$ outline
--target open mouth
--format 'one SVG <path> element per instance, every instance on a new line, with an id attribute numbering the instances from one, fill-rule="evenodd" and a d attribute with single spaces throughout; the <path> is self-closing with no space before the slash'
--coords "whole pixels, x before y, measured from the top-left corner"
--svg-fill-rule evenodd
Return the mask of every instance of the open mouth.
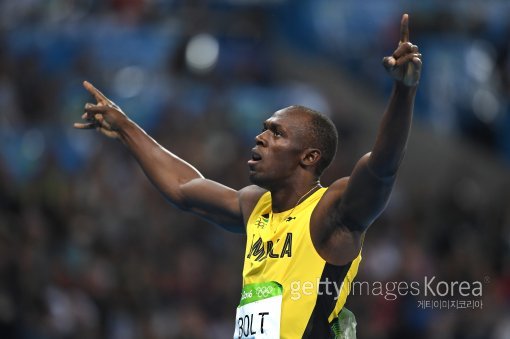
<path id="1" fill-rule="evenodd" d="M 260 155 L 260 154 L 257 153 L 252 151 L 252 160 L 254 161 L 258 161 L 262 159 Z"/>
<path id="2" fill-rule="evenodd" d="M 251 158 L 248 162 L 249 165 L 253 165 L 261 160 L 262 160 L 262 158 L 260 154 L 253 149 L 251 153 Z"/>

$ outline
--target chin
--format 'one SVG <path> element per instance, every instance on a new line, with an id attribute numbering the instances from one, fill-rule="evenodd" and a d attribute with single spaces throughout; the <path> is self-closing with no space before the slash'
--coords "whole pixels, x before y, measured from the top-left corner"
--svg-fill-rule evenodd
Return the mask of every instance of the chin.
<path id="1" fill-rule="evenodd" d="M 261 186 L 262 181 L 260 179 L 257 175 L 256 173 L 250 172 L 249 177 L 249 181 L 253 184 L 260 186 Z"/>
<path id="2" fill-rule="evenodd" d="M 260 174 L 258 174 L 255 172 L 250 171 L 249 175 L 249 179 L 251 183 L 260 187 L 267 189 L 266 187 L 267 185 L 267 181 L 262 178 L 261 178 Z"/>
<path id="3" fill-rule="evenodd" d="M 249 179 L 251 183 L 260 187 L 267 190 L 270 190 L 271 186 L 271 181 L 257 173 L 250 171 L 249 178 Z"/>

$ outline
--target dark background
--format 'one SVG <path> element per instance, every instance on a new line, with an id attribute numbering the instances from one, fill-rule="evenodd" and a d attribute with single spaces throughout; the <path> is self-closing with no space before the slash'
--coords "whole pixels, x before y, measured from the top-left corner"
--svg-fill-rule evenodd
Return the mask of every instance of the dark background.
<path id="1" fill-rule="evenodd" d="M 446 282 L 482 283 L 483 296 L 448 296 L 400 295 L 394 301 L 374 292 L 350 296 L 346 305 L 358 316 L 358 338 L 510 338 L 510 101 L 510 4 L 506 1 L 459 1 L 195 0 L 46 0 L 0 1 L 0 338 L 48 339 L 87 338 L 230 338 L 240 290 L 244 240 L 172 208 L 156 191 L 120 143 L 94 132 L 73 129 L 90 97 L 80 84 L 86 79 L 99 87 L 159 142 L 197 167 L 205 176 L 237 189 L 248 185 L 246 160 L 262 121 L 278 109 L 293 104 L 305 105 L 331 115 L 340 132 L 340 150 L 334 163 L 323 178 L 323 185 L 348 174 L 359 157 L 370 150 L 392 83 L 379 62 L 397 46 L 401 13 L 410 13 L 410 40 L 419 45 L 423 54 L 424 68 L 416 104 L 414 126 L 406 158 L 388 208 L 367 234 L 358 281 L 375 283 L 424 281 L 426 277 Z M 424 300 L 454 302 L 455 308 L 420 307 Z M 458 302 L 483 302 L 483 306 L 462 308 Z"/>

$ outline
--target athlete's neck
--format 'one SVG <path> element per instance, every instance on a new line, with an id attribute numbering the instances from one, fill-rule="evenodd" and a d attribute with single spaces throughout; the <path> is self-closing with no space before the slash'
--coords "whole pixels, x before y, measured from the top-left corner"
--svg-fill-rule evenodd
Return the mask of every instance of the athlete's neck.
<path id="1" fill-rule="evenodd" d="M 278 213 L 286 211 L 291 209 L 295 207 L 302 202 L 308 197 L 314 193 L 317 189 L 321 187 L 319 180 L 317 180 L 306 185 L 301 185 L 297 187 L 293 186 L 283 187 L 279 189 L 275 189 L 271 190 L 272 210 L 274 213 Z"/>

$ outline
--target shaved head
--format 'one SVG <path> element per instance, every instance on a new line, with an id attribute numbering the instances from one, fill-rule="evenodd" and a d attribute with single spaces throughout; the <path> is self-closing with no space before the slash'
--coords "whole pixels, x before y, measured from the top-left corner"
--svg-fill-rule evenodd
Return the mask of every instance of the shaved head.
<path id="1" fill-rule="evenodd" d="M 308 147 L 316 148 L 321 151 L 321 158 L 318 162 L 316 168 L 316 173 L 319 177 L 329 165 L 330 165 L 336 154 L 338 142 L 338 133 L 336 127 L 329 117 L 315 110 L 299 105 L 295 105 L 287 108 L 287 110 L 305 115 L 309 117 L 309 123 L 305 126 L 303 126 L 303 136 Z"/>

